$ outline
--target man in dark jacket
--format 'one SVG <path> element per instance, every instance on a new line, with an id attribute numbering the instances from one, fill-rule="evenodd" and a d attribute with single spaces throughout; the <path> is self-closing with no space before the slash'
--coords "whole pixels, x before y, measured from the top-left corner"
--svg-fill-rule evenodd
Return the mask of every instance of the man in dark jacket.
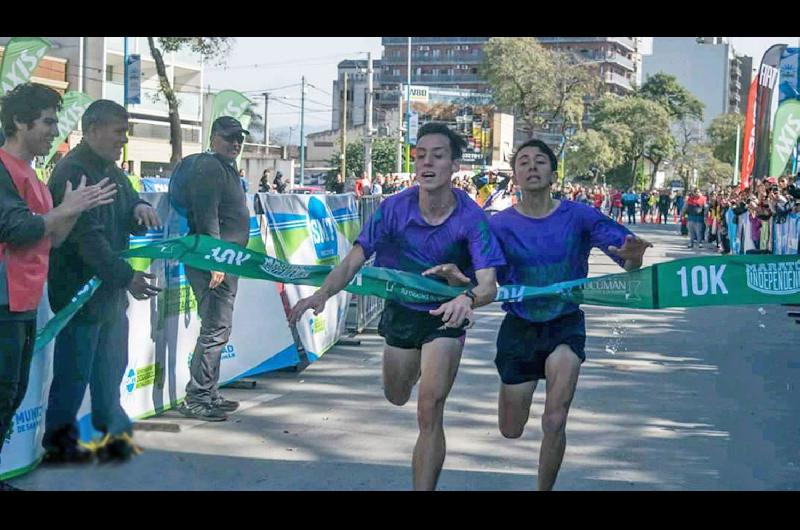
<path id="1" fill-rule="evenodd" d="M 101 287 L 55 339 L 53 379 L 50 391 L 43 445 L 46 451 L 45 460 L 53 462 L 87 461 L 89 455 L 77 442 L 76 416 L 89 384 L 92 402 L 92 422 L 95 429 L 105 433 L 98 454 L 102 459 L 125 460 L 138 452 L 131 439 L 132 423 L 120 404 L 119 389 L 128 360 L 127 292 L 140 301 L 158 294 L 159 289 L 147 281 L 155 276 L 133 270 L 127 262 L 115 255 L 129 247 L 129 236 L 161 225 L 154 208 L 140 199 L 126 175 L 115 165 L 127 140 L 128 114 L 123 107 L 110 100 L 97 100 L 89 106 L 82 117 L 83 141 L 57 164 L 49 183 L 55 204 L 62 202 L 67 183 L 74 187 L 84 176 L 89 185 L 107 178 L 117 186 L 118 193 L 114 202 L 83 213 L 64 244 L 51 252 L 51 265 L 48 280 L 50 303 L 54 311 L 62 310 L 93 275 L 103 281 Z"/>
<path id="2" fill-rule="evenodd" d="M 278 171 L 273 182 L 273 186 L 277 193 L 281 194 L 286 192 L 287 184 L 284 179 L 282 172 Z"/>
<path id="3" fill-rule="evenodd" d="M 211 137 L 211 152 L 199 158 L 192 168 L 188 197 L 187 215 L 190 234 L 202 234 L 246 247 L 249 237 L 249 214 L 246 204 L 246 197 L 239 182 L 236 159 L 241 150 L 246 131 L 236 119 L 225 116 L 213 121 Z M 195 296 L 201 321 L 201 329 L 192 357 L 185 401 L 179 410 L 186 416 L 207 421 L 225 421 L 228 413 L 238 409 L 238 402 L 227 400 L 220 395 L 218 384 L 222 350 L 231 335 L 234 304 L 239 277 L 221 272 L 209 272 L 185 266 L 186 275 Z"/>

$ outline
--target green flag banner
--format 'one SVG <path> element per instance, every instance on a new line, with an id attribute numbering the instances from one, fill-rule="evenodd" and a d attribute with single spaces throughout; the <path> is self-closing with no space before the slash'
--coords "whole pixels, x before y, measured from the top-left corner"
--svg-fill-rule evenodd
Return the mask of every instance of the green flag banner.
<path id="1" fill-rule="evenodd" d="M 577 303 L 606 306 L 651 309 L 728 305 L 769 304 L 800 304 L 800 255 L 736 255 L 679 259 L 643 268 L 636 271 L 568 281 L 541 287 L 507 285 L 499 287 L 496 302 L 517 302 L 536 297 L 557 297 Z M 261 253 L 203 235 L 193 235 L 150 244 L 123 252 L 121 256 L 127 258 L 172 259 L 198 269 L 220 271 L 244 277 L 293 284 L 320 286 L 334 267 L 329 265 L 293 265 Z M 391 300 L 414 303 L 438 303 L 452 299 L 464 290 L 426 277 L 401 271 L 375 267 L 363 267 L 345 289 L 353 294 L 372 295 Z M 68 307 L 50 321 L 37 338 L 37 348 L 56 335 L 70 318 L 61 315 L 69 309 L 73 315 L 90 296 L 88 283 Z"/>
<path id="2" fill-rule="evenodd" d="M 71 91 L 67 91 L 63 97 L 62 108 L 57 115 L 58 119 L 58 126 L 59 134 L 54 140 L 50 151 L 45 159 L 45 165 L 49 164 L 59 147 L 66 139 L 71 132 L 77 128 L 78 123 L 87 107 L 93 102 L 92 98 L 83 92 Z"/>
<path id="3" fill-rule="evenodd" d="M 800 100 L 796 99 L 787 99 L 781 103 L 776 114 L 774 124 L 769 176 L 780 177 L 783 173 L 800 137 Z"/>
<path id="4" fill-rule="evenodd" d="M 229 116 L 239 120 L 244 129 L 248 129 L 252 117 L 247 112 L 254 103 L 239 92 L 231 90 L 223 90 L 215 95 L 212 106 L 212 110 L 208 128 L 208 136 L 206 139 L 206 145 L 210 145 L 211 126 L 216 119 L 222 116 Z M 241 160 L 241 152 L 237 160 L 237 167 Z"/>
<path id="5" fill-rule="evenodd" d="M 27 82 L 51 45 L 51 43 L 45 39 L 37 37 L 14 37 L 9 41 L 4 50 L 2 63 L 0 67 L 0 95 L 4 94 L 16 86 Z"/>

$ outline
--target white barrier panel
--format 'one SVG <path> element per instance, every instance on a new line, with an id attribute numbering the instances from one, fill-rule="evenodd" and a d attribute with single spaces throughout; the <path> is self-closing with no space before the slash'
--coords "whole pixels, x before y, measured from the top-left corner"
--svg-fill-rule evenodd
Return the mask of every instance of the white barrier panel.
<path id="1" fill-rule="evenodd" d="M 43 455 L 41 443 L 44 432 L 44 417 L 52 374 L 53 342 L 33 356 L 29 376 L 29 384 L 23 401 L 15 413 L 8 433 L 0 433 L 0 436 L 6 435 L 5 443 L 0 454 L 0 479 L 6 479 L 26 473 L 34 468 Z M 41 327 L 53 316 L 45 295 L 39 306 L 37 314 L 37 329 Z M 46 285 L 43 293 L 47 293 Z"/>
<path id="2" fill-rule="evenodd" d="M 301 195 L 260 193 L 259 197 L 264 208 L 271 239 L 266 246 L 273 256 L 293 264 L 316 265 L 337 265 L 351 248 L 360 228 L 356 199 L 353 194 L 333 195 Z M 298 334 L 310 362 L 320 357 L 335 344 L 345 331 L 346 312 L 352 295 L 342 292 L 327 302 L 323 312 L 316 316 L 309 310 L 297 324 Z M 289 307 L 297 303 L 299 299 L 312 295 L 318 288 L 310 286 L 284 285 Z"/>

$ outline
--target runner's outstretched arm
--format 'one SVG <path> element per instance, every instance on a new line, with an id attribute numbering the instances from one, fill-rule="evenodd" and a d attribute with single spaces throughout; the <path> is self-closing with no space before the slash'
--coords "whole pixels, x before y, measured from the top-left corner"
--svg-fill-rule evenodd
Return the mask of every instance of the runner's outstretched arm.
<path id="1" fill-rule="evenodd" d="M 607 247 L 609 252 L 625 259 L 624 268 L 628 273 L 641 268 L 643 260 L 643 256 L 647 248 L 653 247 L 653 244 L 636 236 L 628 235 L 622 247 L 611 246 Z"/>
<path id="2" fill-rule="evenodd" d="M 336 294 L 346 287 L 366 261 L 363 249 L 360 244 L 356 243 L 340 264 L 330 272 L 322 286 L 311 296 L 302 299 L 291 309 L 288 319 L 293 326 L 308 309 L 313 309 L 316 316 L 323 310 L 328 299 Z"/>

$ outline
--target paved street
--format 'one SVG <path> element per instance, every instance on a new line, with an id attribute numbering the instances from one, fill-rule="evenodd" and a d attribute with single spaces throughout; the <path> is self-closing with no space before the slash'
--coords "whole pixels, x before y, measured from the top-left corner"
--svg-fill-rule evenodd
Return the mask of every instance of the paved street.
<path id="1" fill-rule="evenodd" d="M 642 311 L 586 306 L 588 339 L 586 356 L 567 428 L 568 448 L 556 488 L 562 490 L 800 490 L 800 327 L 786 316 L 787 307 L 753 306 Z M 136 438 L 147 451 L 130 464 L 112 467 L 44 467 L 10 482 L 19 488 L 35 490 L 407 490 L 411 488 L 410 459 L 416 436 L 415 395 L 405 407 L 392 406 L 383 397 L 381 385 L 381 337 L 365 333 L 359 346 L 338 346 L 301 373 L 281 372 L 259 376 L 255 390 L 230 389 L 225 395 L 244 402 L 229 422 L 210 424 L 185 419 L 173 411 L 142 423 L 151 429 L 177 424 L 180 432 L 137 431 Z M 505 440 L 496 427 L 498 378 L 493 363 L 495 334 L 503 315 L 498 304 L 481 310 L 479 322 L 468 334 L 467 346 L 445 414 L 448 454 L 439 485 L 440 490 L 528 490 L 535 489 L 544 383 L 536 391 L 531 422 L 521 440 Z M 647 254 L 645 265 L 708 251 L 688 251 L 673 227 L 645 225 L 639 233 L 656 245 Z M 592 275 L 620 272 L 618 267 L 602 254 L 592 255 Z"/>

